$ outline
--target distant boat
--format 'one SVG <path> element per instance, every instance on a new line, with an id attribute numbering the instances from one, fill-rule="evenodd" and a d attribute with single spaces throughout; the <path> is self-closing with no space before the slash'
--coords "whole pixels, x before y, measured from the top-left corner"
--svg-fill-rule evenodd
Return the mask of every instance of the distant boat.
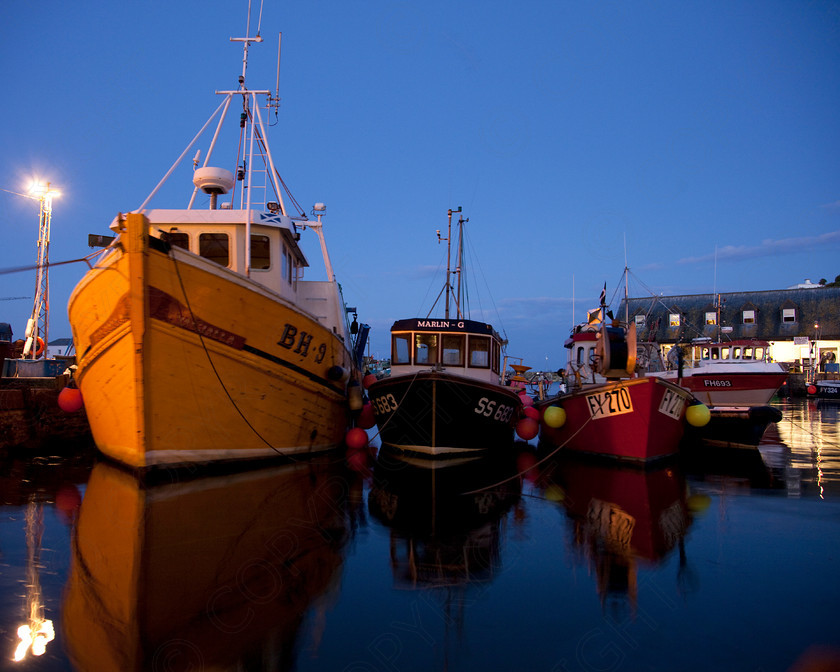
<path id="1" fill-rule="evenodd" d="M 368 328 L 348 324 L 348 313 L 332 268 L 322 230 L 323 204 L 316 204 L 310 220 L 290 195 L 288 201 L 298 212 L 289 211 L 283 195 L 285 190 L 267 141 L 264 115 L 278 106 L 279 98 L 247 87 L 245 77 L 249 44 L 263 41 L 260 36 L 239 38 L 245 53 L 238 89 L 216 92 L 224 98 L 203 129 L 219 120 L 202 166 L 199 153 L 193 161 L 193 190 L 186 209 L 147 209 L 147 204 L 202 134 L 197 135 L 153 192 L 133 213 L 118 215 L 110 226 L 115 235 L 94 267 L 80 280 L 69 300 L 69 317 L 78 359 L 77 377 L 96 445 L 105 454 L 135 469 L 310 454 L 339 446 L 349 426 L 348 381 L 356 377 Z M 312 231 L 320 243 L 326 280 L 304 280 L 304 270 L 310 265 L 298 241 Z M 231 129 L 236 162 L 229 170 L 211 164 L 217 137 Z M 225 127 L 231 104 L 242 111 Z M 197 197 L 206 201 L 206 209 L 194 207 Z M 126 174 L 133 175 L 130 156 L 126 158 Z M 264 97 L 268 104 L 261 109 L 258 97 Z"/>
<path id="2" fill-rule="evenodd" d="M 824 379 L 812 381 L 808 384 L 807 391 L 809 397 L 827 400 L 840 401 L 840 380 Z"/>
<path id="3" fill-rule="evenodd" d="M 769 359 L 769 342 L 757 339 L 742 339 L 714 342 L 707 338 L 693 340 L 689 346 L 684 346 L 688 353 L 680 364 L 678 357 L 683 353 L 683 346 L 677 345 L 668 352 L 668 362 L 663 366 L 658 343 L 639 343 L 637 357 L 641 368 L 646 369 L 647 375 L 659 377 L 675 382 L 692 392 L 695 397 L 709 407 L 752 407 L 767 405 L 787 379 L 787 371 L 782 365 Z"/>
<path id="4" fill-rule="evenodd" d="M 435 317 L 428 316 L 397 320 L 391 327 L 391 373 L 369 385 L 368 392 L 382 441 L 401 450 L 431 457 L 462 456 L 512 445 L 515 424 L 520 417 L 522 402 L 517 390 L 503 384 L 503 353 L 506 343 L 491 324 L 468 319 L 465 315 L 461 276 L 464 271 L 463 256 L 463 216 L 458 221 L 458 239 L 457 288 L 451 285 L 450 261 L 453 214 L 461 211 L 448 211 L 447 260 L 446 280 L 441 295 L 445 292 L 444 315 Z M 449 310 L 451 300 L 455 303 L 454 311 Z"/>
<path id="5" fill-rule="evenodd" d="M 575 326 L 565 344 L 569 352 L 565 376 L 565 391 L 538 401 L 536 405 L 541 415 L 540 442 L 563 450 L 643 463 L 672 456 L 678 453 L 684 430 L 686 408 L 692 400 L 689 391 L 663 378 L 638 376 L 635 371 L 636 333 L 634 324 L 621 324 L 616 320 L 608 327 L 604 292 L 599 310 L 590 312 L 587 322 Z"/>

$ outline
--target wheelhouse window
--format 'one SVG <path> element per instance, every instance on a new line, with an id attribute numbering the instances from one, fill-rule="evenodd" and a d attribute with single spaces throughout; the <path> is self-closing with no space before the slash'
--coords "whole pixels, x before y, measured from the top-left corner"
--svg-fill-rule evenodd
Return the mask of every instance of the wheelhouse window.
<path id="1" fill-rule="evenodd" d="M 475 368 L 490 368 L 490 337 L 471 336 L 469 339 L 469 366 Z"/>
<path id="2" fill-rule="evenodd" d="M 637 329 L 643 329 L 645 325 L 646 320 L 644 314 L 641 314 L 634 316 L 635 326 L 636 324 Z"/>
<path id="3" fill-rule="evenodd" d="M 409 332 L 408 334 L 394 334 L 392 337 L 392 347 L 391 360 L 392 364 L 410 364 L 411 342 L 412 336 Z"/>
<path id="4" fill-rule="evenodd" d="M 270 268 L 271 262 L 270 255 L 269 236 L 253 234 L 251 237 L 250 267 L 254 270 L 266 270 Z"/>
<path id="5" fill-rule="evenodd" d="M 589 363 L 592 349 L 584 346 L 578 346 L 576 350 L 576 354 L 575 361 L 576 365 L 579 366 Z"/>
<path id="6" fill-rule="evenodd" d="M 710 311 L 705 313 L 705 325 L 715 325 L 717 322 L 717 317 L 715 311 Z"/>
<path id="7" fill-rule="evenodd" d="M 417 333 L 415 337 L 414 363 L 419 365 L 422 364 L 433 364 L 437 362 L 438 348 L 438 334 L 431 334 Z"/>
<path id="8" fill-rule="evenodd" d="M 669 316 L 669 327 L 679 327 L 681 322 L 680 319 L 680 314 L 676 313 L 671 313 Z"/>
<path id="9" fill-rule="evenodd" d="M 290 283 L 289 258 L 287 248 L 283 244 L 281 254 L 281 273 L 283 278 L 287 278 Z"/>
<path id="10" fill-rule="evenodd" d="M 187 233 L 177 232 L 171 232 L 167 234 L 170 245 L 174 247 L 178 247 L 184 249 L 189 250 L 189 236 Z"/>
<path id="11" fill-rule="evenodd" d="M 441 339 L 442 355 L 442 365 L 464 367 L 465 345 L 465 336 L 461 334 L 444 334 Z"/>
<path id="12" fill-rule="evenodd" d="M 199 255 L 224 267 L 229 265 L 229 238 L 227 234 L 221 233 L 202 233 L 199 237 Z"/>
<path id="13" fill-rule="evenodd" d="M 782 310 L 782 323 L 791 323 L 796 322 L 796 309 L 792 308 L 786 308 Z"/>
<path id="14" fill-rule="evenodd" d="M 501 351 L 501 346 L 495 339 L 492 343 L 492 371 L 496 373 L 500 373 Z"/>
<path id="15" fill-rule="evenodd" d="M 742 320 L 743 324 L 755 324 L 755 310 L 744 310 L 742 314 Z"/>

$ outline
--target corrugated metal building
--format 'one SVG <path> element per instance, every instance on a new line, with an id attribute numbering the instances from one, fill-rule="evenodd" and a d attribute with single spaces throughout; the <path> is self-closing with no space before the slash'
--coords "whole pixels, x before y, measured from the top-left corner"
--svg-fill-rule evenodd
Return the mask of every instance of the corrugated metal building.
<path id="1" fill-rule="evenodd" d="M 840 362 L 840 288 L 806 284 L 807 288 L 678 296 L 662 296 L 627 299 L 630 321 L 635 321 L 639 340 L 655 340 L 663 344 L 685 343 L 700 337 L 725 340 L 752 338 L 770 341 L 772 357 L 777 361 L 791 363 L 796 368 L 810 363 L 811 358 Z M 625 316 L 625 308 L 623 300 L 618 315 Z"/>

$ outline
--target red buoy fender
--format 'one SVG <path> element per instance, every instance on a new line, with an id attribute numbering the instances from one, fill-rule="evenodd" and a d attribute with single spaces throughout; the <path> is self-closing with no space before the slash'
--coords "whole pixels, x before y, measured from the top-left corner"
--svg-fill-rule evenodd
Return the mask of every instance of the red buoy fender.
<path id="1" fill-rule="evenodd" d="M 73 386 L 66 386 L 59 392 L 57 401 L 59 408 L 66 412 L 71 413 L 79 411 L 84 405 L 81 392 L 79 389 Z"/>

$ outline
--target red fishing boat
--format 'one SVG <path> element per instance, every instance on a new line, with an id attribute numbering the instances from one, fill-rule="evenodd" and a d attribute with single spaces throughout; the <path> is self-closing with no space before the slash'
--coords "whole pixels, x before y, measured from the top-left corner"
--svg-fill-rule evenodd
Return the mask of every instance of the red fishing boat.
<path id="1" fill-rule="evenodd" d="M 692 399 L 691 394 L 680 386 L 658 377 L 637 377 L 635 373 L 636 357 L 635 324 L 623 325 L 614 320 L 607 327 L 603 293 L 601 310 L 592 312 L 587 323 L 576 326 L 564 346 L 569 350 L 564 389 L 558 395 L 536 402 L 541 414 L 540 441 L 564 450 L 586 453 L 639 462 L 647 462 L 671 456 L 678 452 L 684 429 L 686 410 Z"/>

